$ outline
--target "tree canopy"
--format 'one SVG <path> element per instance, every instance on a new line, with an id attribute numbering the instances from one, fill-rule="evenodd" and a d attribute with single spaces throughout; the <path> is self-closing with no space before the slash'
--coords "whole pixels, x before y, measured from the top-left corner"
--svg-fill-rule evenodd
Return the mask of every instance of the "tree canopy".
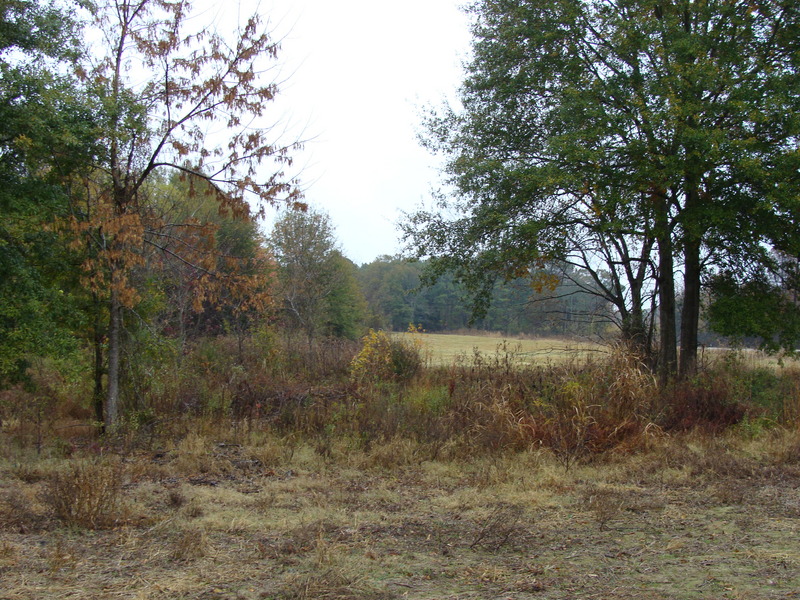
<path id="1" fill-rule="evenodd" d="M 426 145 L 446 156 L 446 177 L 455 195 L 443 195 L 435 211 L 419 211 L 407 221 L 406 236 L 417 257 L 431 257 L 432 275 L 451 270 L 485 301 L 494 278 L 537 274 L 545 264 L 555 260 L 610 274 L 611 285 L 602 291 L 622 315 L 623 331 L 638 338 L 643 332 L 648 299 L 656 299 L 660 344 L 656 354 L 664 377 L 677 368 L 677 299 L 680 295 L 681 373 L 690 374 L 695 367 L 702 280 L 725 265 L 762 260 L 765 246 L 798 239 L 800 97 L 797 4 L 776 2 L 621 0 L 481 0 L 472 5 L 474 43 L 460 95 L 462 107 L 433 111 L 426 122 Z"/>
<path id="2" fill-rule="evenodd" d="M 48 225 L 66 212 L 67 194 L 62 181 L 90 163 L 98 150 L 92 106 L 75 80 L 67 75 L 79 58 L 77 38 L 78 26 L 74 13 L 67 6 L 35 1 L 7 1 L 0 3 L 0 216 L 0 337 L 5 341 L 0 348 L 0 382 L 22 378 L 27 365 L 25 354 L 33 350 L 59 352 L 72 346 L 68 325 L 75 322 L 73 310 L 63 292 L 66 257 L 55 233 Z"/>

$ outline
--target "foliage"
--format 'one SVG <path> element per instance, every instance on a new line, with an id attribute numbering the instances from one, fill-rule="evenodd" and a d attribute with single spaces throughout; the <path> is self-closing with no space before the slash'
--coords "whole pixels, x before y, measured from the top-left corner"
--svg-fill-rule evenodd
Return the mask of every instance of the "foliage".
<path id="1" fill-rule="evenodd" d="M 63 179 L 85 166 L 97 148 L 93 137 L 94 125 L 90 104 L 72 79 L 62 73 L 79 56 L 75 15 L 65 6 L 35 1 L 3 2 L 0 8 L 0 216 L 0 340 L 0 385 L 24 378 L 30 355 L 65 354 L 75 348 L 69 329 L 77 324 L 76 307 L 65 290 L 69 284 L 68 259 L 56 233 L 49 225 L 67 207 Z"/>
<path id="2" fill-rule="evenodd" d="M 603 332 L 613 317 L 607 304 L 591 291 L 595 285 L 589 273 L 567 265 L 546 267 L 541 275 L 541 279 L 548 279 L 553 285 L 532 285 L 529 278 L 524 277 L 496 283 L 493 288 L 491 305 L 483 318 L 474 319 L 469 306 L 467 289 L 450 274 L 445 274 L 435 282 L 425 282 L 426 263 L 382 257 L 361 267 L 357 273 L 369 307 L 369 322 L 374 328 L 404 331 L 409 322 L 420 323 L 428 331 L 449 331 L 471 328 L 502 332 L 507 335 L 527 334 L 532 335 L 595 336 Z M 566 275 L 562 280 L 558 273 Z"/>
<path id="3" fill-rule="evenodd" d="M 657 299 L 662 379 L 677 367 L 676 297 L 682 293 L 680 371 L 687 376 L 695 369 L 702 277 L 714 265 L 760 262 L 765 242 L 790 247 L 798 241 L 797 135 L 800 130 L 797 53 L 794 33 L 800 17 L 796 6 L 774 1 L 760 2 L 756 8 L 746 2 L 627 2 L 611 4 L 599 1 L 487 0 L 473 4 L 473 53 L 461 91 L 461 110 L 434 111 L 427 121 L 427 146 L 447 156 L 446 173 L 457 198 L 440 198 L 436 210 L 421 210 L 409 218 L 404 231 L 416 257 L 430 257 L 431 277 L 452 270 L 476 298 L 478 311 L 488 306 L 494 280 L 536 274 L 553 259 L 590 269 L 601 296 L 616 308 L 623 334 L 646 351 L 648 305 Z M 683 265 L 683 290 L 674 281 L 677 265 Z M 608 282 L 601 281 L 599 268 L 608 272 Z"/>
<path id="4" fill-rule="evenodd" d="M 765 266 L 752 273 L 735 272 L 731 270 L 721 273 L 711 280 L 711 300 L 708 310 L 708 317 L 714 330 L 733 338 L 754 338 L 758 340 L 762 349 L 772 352 L 783 351 L 793 356 L 800 345 L 800 305 L 797 300 L 800 289 L 800 272 L 796 261 L 782 260 Z"/>
<path id="5" fill-rule="evenodd" d="M 305 211 L 287 211 L 276 221 L 270 236 L 270 243 L 278 268 L 279 291 L 286 323 L 289 327 L 303 331 L 310 340 L 320 335 L 330 335 L 355 339 L 360 332 L 364 301 L 354 277 L 355 266 L 338 251 L 330 217 L 325 213 L 309 209 Z"/>
<path id="6" fill-rule="evenodd" d="M 376 384 L 385 381 L 397 381 L 403 383 L 409 382 L 420 370 L 422 366 L 422 360 L 419 346 L 400 339 L 393 338 L 382 330 L 376 331 L 371 329 L 362 340 L 362 349 L 355 357 L 351 363 L 350 376 L 352 381 L 360 385 Z"/>
<path id="7" fill-rule="evenodd" d="M 70 226 L 76 238 L 76 249 L 82 248 L 84 283 L 108 309 L 106 368 L 107 384 L 104 407 L 106 427 L 117 423 L 125 310 L 133 309 L 141 299 L 136 275 L 157 260 L 176 261 L 192 270 L 192 308 L 198 310 L 229 294 L 250 303 L 256 310 L 264 308 L 258 289 L 264 287 L 262 278 L 232 257 L 216 252 L 215 228 L 193 217 L 177 223 L 170 220 L 159 197 L 159 173 L 165 170 L 188 177 L 189 197 L 201 192 L 213 198 L 220 214 L 247 221 L 279 202 L 299 203 L 299 191 L 283 172 L 294 144 L 283 146 L 269 139 L 274 132 L 263 120 L 265 109 L 278 91 L 275 83 L 263 79 L 266 64 L 276 58 L 277 48 L 256 14 L 239 26 L 232 41 L 206 27 L 195 31 L 188 1 L 110 0 L 97 6 L 94 28 L 103 33 L 101 45 L 90 55 L 94 60 L 80 70 L 89 92 L 102 106 L 99 140 L 108 150 L 74 190 Z M 130 63 L 141 64 L 144 71 L 135 73 L 123 67 Z M 217 127 L 225 136 L 206 135 Z"/>

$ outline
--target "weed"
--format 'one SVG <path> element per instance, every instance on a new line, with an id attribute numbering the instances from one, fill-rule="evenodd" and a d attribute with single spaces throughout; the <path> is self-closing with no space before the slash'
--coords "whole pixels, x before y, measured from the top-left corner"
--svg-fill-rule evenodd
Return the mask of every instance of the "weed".
<path id="1" fill-rule="evenodd" d="M 589 485 L 583 494 L 583 501 L 584 505 L 593 515 L 601 530 L 605 530 L 609 522 L 618 517 L 627 505 L 627 499 L 624 493 L 613 487 L 594 485 Z"/>
<path id="2" fill-rule="evenodd" d="M 17 563 L 18 549 L 15 545 L 7 541 L 0 543 L 0 565 L 5 565 L 12 566 Z"/>
<path id="3" fill-rule="evenodd" d="M 523 511 L 520 506 L 500 503 L 494 507 L 490 513 L 480 524 L 478 530 L 469 546 L 471 550 L 479 546 L 495 552 L 508 543 L 514 536 L 518 534 L 519 524 Z"/>
<path id="4" fill-rule="evenodd" d="M 383 381 L 394 381 L 405 384 L 418 374 L 423 364 L 419 346 L 401 339 L 393 338 L 384 332 L 371 329 L 362 341 L 362 349 L 352 360 L 350 368 L 350 378 L 356 384 L 362 386 L 374 385 Z"/>
<path id="5" fill-rule="evenodd" d="M 41 496 L 42 501 L 49 507 L 55 517 L 67 525 L 91 529 L 100 529 L 113 526 L 121 517 L 121 471 L 117 465 L 89 462 L 84 463 L 78 462 L 70 465 L 51 474 Z"/>
<path id="6" fill-rule="evenodd" d="M 23 490 L 16 487 L 10 487 L 5 489 L 0 489 L 0 526 L 11 527 L 21 531 L 27 531 L 37 528 L 43 518 L 34 510 L 31 499 Z"/>
<path id="7" fill-rule="evenodd" d="M 205 530 L 199 527 L 192 527 L 178 532 L 173 538 L 171 542 L 171 550 L 170 554 L 172 559 L 178 561 L 189 561 L 199 559 L 204 557 L 210 552 L 210 544 Z"/>
<path id="8" fill-rule="evenodd" d="M 420 445 L 414 441 L 405 437 L 396 436 L 387 440 L 380 440 L 373 444 L 368 454 L 366 462 L 368 466 L 378 467 L 388 469 L 421 463 L 420 452 Z"/>
<path id="9" fill-rule="evenodd" d="M 63 570 L 70 571 L 74 570 L 78 561 L 79 548 L 71 544 L 67 544 L 62 538 L 58 538 L 53 546 L 51 546 L 46 554 L 46 559 L 50 574 L 54 575 Z"/>
<path id="10" fill-rule="evenodd" d="M 169 491 L 167 499 L 167 504 L 172 508 L 180 508 L 186 504 L 187 500 L 184 494 L 178 490 L 174 489 Z"/>
<path id="11" fill-rule="evenodd" d="M 277 596 L 281 600 L 389 600 L 397 596 L 386 591 L 379 590 L 370 585 L 362 578 L 351 574 L 341 567 L 316 570 L 312 573 L 304 575 L 290 575 Z"/>

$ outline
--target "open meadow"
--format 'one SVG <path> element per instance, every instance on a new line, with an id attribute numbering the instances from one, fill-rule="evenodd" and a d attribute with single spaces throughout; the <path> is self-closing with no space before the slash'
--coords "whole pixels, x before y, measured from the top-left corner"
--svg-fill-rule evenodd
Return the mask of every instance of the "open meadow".
<path id="1" fill-rule="evenodd" d="M 516 337 L 487 332 L 451 333 L 423 333 L 398 333 L 392 335 L 418 345 L 430 364 L 434 366 L 447 366 L 457 363 L 472 363 L 478 355 L 484 362 L 495 363 L 511 360 L 516 364 L 526 366 L 544 366 L 573 361 L 581 362 L 602 360 L 612 351 L 612 345 L 590 340 L 540 337 Z M 781 368 L 799 366 L 798 358 L 771 356 L 755 349 L 734 349 L 719 347 L 701 348 L 699 355 L 701 363 L 710 364 L 723 360 L 733 354 L 738 362 L 750 368 Z"/>
<path id="2" fill-rule="evenodd" d="M 431 333 L 409 333 L 395 334 L 401 339 L 416 341 L 428 357 L 430 364 L 438 366 L 448 366 L 456 362 L 472 362 L 479 354 L 485 361 L 502 360 L 512 357 L 516 363 L 532 365 L 543 365 L 573 360 L 585 360 L 599 353 L 606 353 L 608 348 L 598 343 L 552 338 L 512 338 L 490 333 L 482 334 L 475 333 L 465 334 Z"/>
<path id="3" fill-rule="evenodd" d="M 645 368 L 618 350 L 595 354 L 589 362 L 518 363 L 504 348 L 485 357 L 471 355 L 445 367 L 424 367 L 426 349 L 376 333 L 361 344 L 317 346 L 274 339 L 244 347 L 238 358 L 235 340 L 216 339 L 158 374 L 147 389 L 148 411 L 127 409 L 129 417 L 118 430 L 100 437 L 65 382 L 50 406 L 41 397 L 4 395 L 0 441 L 0 599 L 35 600 L 43 598 L 232 600 L 481 599 L 546 600 L 588 598 L 652 600 L 718 598 L 754 600 L 800 598 L 800 374 L 792 365 L 779 369 L 748 366 L 731 357 L 702 372 L 696 381 L 660 391 Z"/>

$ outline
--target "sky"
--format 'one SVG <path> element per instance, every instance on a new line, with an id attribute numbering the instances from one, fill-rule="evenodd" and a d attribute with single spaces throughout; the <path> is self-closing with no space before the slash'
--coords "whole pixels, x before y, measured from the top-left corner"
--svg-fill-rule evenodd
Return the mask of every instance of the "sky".
<path id="1" fill-rule="evenodd" d="M 307 202 L 314 208 L 329 213 L 343 254 L 359 265 L 401 250 L 397 225 L 404 211 L 412 211 L 429 198 L 439 179 L 437 160 L 417 143 L 423 108 L 455 97 L 469 47 L 468 17 L 460 9 L 463 0 L 406 0 L 400 3 L 381 0 L 270 0 L 252 1 L 252 7 L 268 18 L 275 39 L 280 39 L 280 93 L 273 108 L 287 126 L 287 135 L 307 140 L 303 151 L 293 154 Z M 242 1 L 243 10 L 250 7 L 247 1 Z"/>

